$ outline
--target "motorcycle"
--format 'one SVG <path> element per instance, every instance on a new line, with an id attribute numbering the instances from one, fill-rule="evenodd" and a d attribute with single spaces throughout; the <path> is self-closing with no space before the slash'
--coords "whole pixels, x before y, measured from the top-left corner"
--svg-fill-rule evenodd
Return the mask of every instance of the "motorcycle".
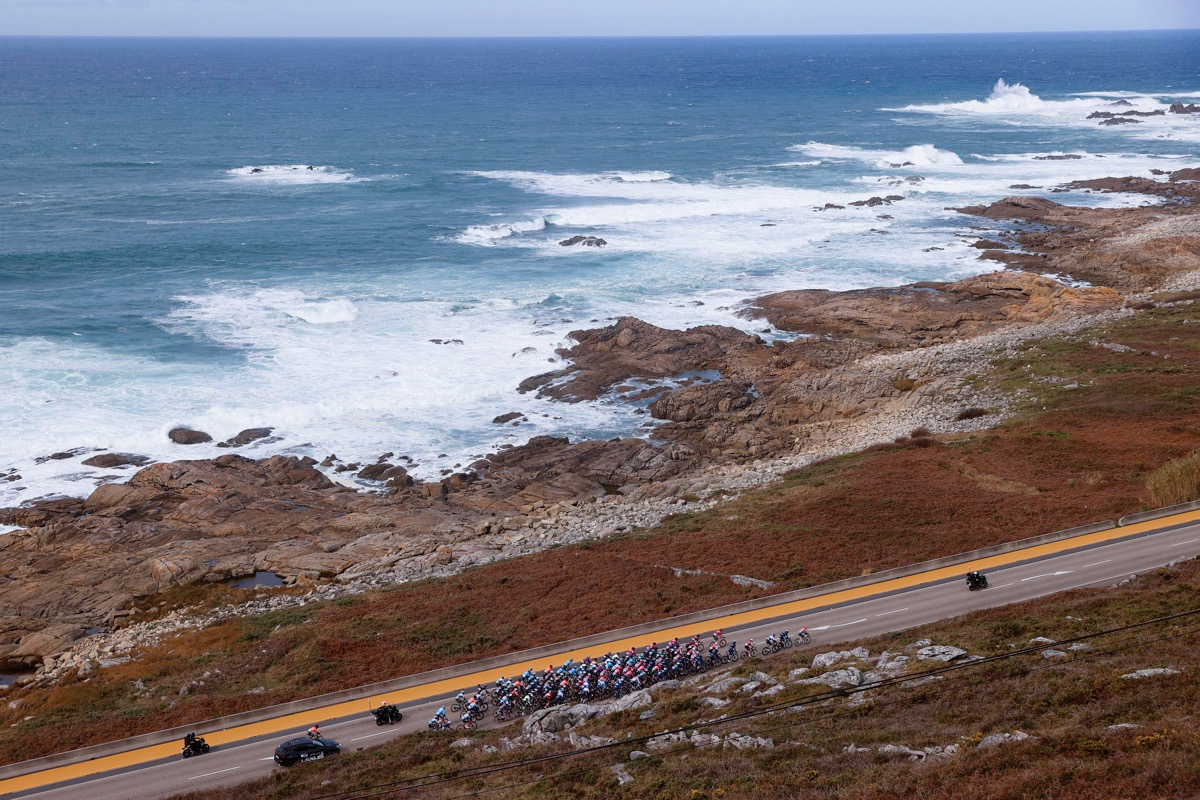
<path id="1" fill-rule="evenodd" d="M 403 718 L 403 714 L 396 706 L 386 703 L 376 708 L 371 710 L 377 725 L 381 726 L 400 722 Z"/>
<path id="2" fill-rule="evenodd" d="M 966 577 L 966 583 L 969 590 L 973 591 L 987 588 L 988 584 L 986 576 L 979 572 L 975 571 L 970 571 Z"/>
<path id="3" fill-rule="evenodd" d="M 183 742 L 182 757 L 187 758 L 197 755 L 208 753 L 210 749 L 210 745 L 206 743 L 203 737 L 196 737 L 193 733 L 189 733 L 184 738 Z"/>

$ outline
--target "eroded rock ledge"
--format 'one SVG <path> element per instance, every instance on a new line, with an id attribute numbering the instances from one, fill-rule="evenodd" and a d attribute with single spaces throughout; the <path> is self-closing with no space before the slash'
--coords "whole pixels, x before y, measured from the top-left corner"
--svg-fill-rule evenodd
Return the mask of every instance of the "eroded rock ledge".
<path id="1" fill-rule="evenodd" d="M 839 292 L 812 290 L 781 292 L 754 300 L 743 312 L 795 337 L 772 342 L 723 325 L 672 332 L 629 317 L 604 328 L 573 332 L 564 370 L 528 379 L 521 388 L 568 402 L 611 395 L 642 400 L 658 424 L 649 439 L 571 442 L 546 435 L 478 461 L 467 470 L 435 482 L 414 483 L 405 470 L 380 461 L 380 475 L 399 474 L 376 492 L 357 491 L 331 483 L 312 460 L 278 456 L 257 461 L 236 455 L 145 467 L 124 484 L 107 484 L 88 497 L 0 510 L 0 524 L 22 526 L 0 541 L 0 669 L 37 667 L 77 644 L 87 627 L 116 628 L 128 623 L 132 605 L 172 586 L 274 572 L 296 584 L 336 578 L 362 587 L 421 577 L 652 523 L 690 496 L 693 506 L 714 484 L 704 476 L 720 472 L 722 486 L 747 485 L 775 474 L 765 464 L 854 449 L 895 436 L 894 425 L 918 423 L 948 430 L 954 413 L 972 400 L 961 379 L 988 359 L 998 335 L 1012 338 L 1120 310 L 1128 293 L 1151 290 L 1179 275 L 1200 271 L 1200 216 L 1193 214 L 1194 171 L 1182 170 L 1167 181 L 1112 179 L 1074 188 L 1157 193 L 1169 203 L 1128 209 L 1078 209 L 1038 198 L 1011 198 L 963 212 L 1020 223 L 1005 236 L 1017 247 L 983 252 L 1023 267 L 950 282 Z M 1071 276 L 1092 286 L 1069 286 L 1049 274 Z M 743 481 L 730 477 L 740 468 L 750 476 Z"/>

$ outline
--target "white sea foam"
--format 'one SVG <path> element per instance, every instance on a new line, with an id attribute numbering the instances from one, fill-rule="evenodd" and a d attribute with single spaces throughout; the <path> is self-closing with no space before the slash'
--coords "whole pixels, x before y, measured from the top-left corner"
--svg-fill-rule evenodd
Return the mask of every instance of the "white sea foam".
<path id="1" fill-rule="evenodd" d="M 330 166 L 294 164 L 282 165 L 252 165 L 226 170 L 226 174 L 232 179 L 249 184 L 278 186 L 283 185 L 302 185 L 361 182 L 369 179 L 354 175 L 353 171 L 340 169 Z"/>
<path id="2" fill-rule="evenodd" d="M 865 161 L 881 168 L 901 168 L 905 167 L 938 168 L 957 167 L 963 164 L 962 159 L 955 153 L 940 149 L 930 144 L 911 146 L 902 150 L 884 150 L 829 144 L 812 141 L 805 144 L 791 146 L 787 149 L 823 159 L 852 160 Z"/>
<path id="3" fill-rule="evenodd" d="M 886 111 L 897 111 L 955 115 L 1038 115 L 1072 113 L 1087 113 L 1099 105 L 1095 99 L 1082 98 L 1058 101 L 1047 101 L 1032 92 L 1029 88 L 1018 82 L 1009 84 L 1002 78 L 997 80 L 989 97 L 985 100 L 969 100 L 957 102 L 911 105 L 898 108 L 885 108 Z"/>
<path id="4" fill-rule="evenodd" d="M 745 182 L 673 180 L 631 183 L 614 179 L 611 174 L 566 174 L 506 171 L 475 174 L 560 201 L 554 205 L 546 205 L 519 219 L 468 226 L 457 238 L 464 244 L 536 247 L 557 254 L 624 252 L 687 253 L 693 257 L 725 258 L 754 252 L 764 256 L 789 253 L 828 236 L 866 230 L 875 222 L 872 215 L 814 215 L 813 209 L 829 202 L 843 204 L 857 197 L 844 190 L 826 190 Z M 604 251 L 557 246 L 572 231 L 602 232 L 610 243 Z"/>
<path id="5" fill-rule="evenodd" d="M 882 110 L 938 116 L 955 124 L 969 124 L 981 118 L 1017 126 L 1031 125 L 1099 130 L 1103 120 L 1089 117 L 1094 112 L 1122 113 L 1126 111 L 1149 112 L 1167 112 L 1168 103 L 1200 95 L 1196 92 L 1165 92 L 1091 91 L 1066 95 L 1067 99 L 1049 100 L 1039 96 L 1020 83 L 1009 84 L 1000 78 L 988 99 L 906 106 Z M 1161 113 L 1153 116 L 1132 117 L 1132 123 L 1102 128 L 1107 135 L 1128 140 L 1162 139 L 1190 143 L 1200 141 L 1200 122 L 1191 115 Z"/>
<path id="6" fill-rule="evenodd" d="M 324 302 L 305 302 L 298 305 L 283 309 L 285 313 L 293 317 L 315 325 L 342 323 L 353 321 L 357 316 L 357 309 L 351 301 L 343 299 Z"/>
<path id="7" fill-rule="evenodd" d="M 952 171 L 925 171 L 922 182 L 914 184 L 904 183 L 904 175 L 865 176 L 858 179 L 862 184 L 886 187 L 901 185 L 911 194 L 931 193 L 968 199 L 975 198 L 989 202 L 1001 196 L 1015 193 L 1045 194 L 1054 188 L 1072 181 L 1093 179 L 1118 175 L 1152 176 L 1151 170 L 1172 171 L 1179 168 L 1184 155 L 1146 155 L 1134 153 L 1092 153 L 1081 149 L 1073 152 L 1023 153 L 987 155 L 971 154 L 971 161 L 961 169 Z M 1056 200 L 1086 205 L 1103 206 L 1139 205 L 1146 200 L 1146 196 L 1133 194 L 1095 194 L 1086 196 L 1055 196 Z M 1015 185 L 1035 188 L 1012 189 Z M 1059 156 L 1079 156 L 1064 159 Z"/>
<path id="8" fill-rule="evenodd" d="M 671 173 L 663 171 L 650 171 L 646 172 L 619 172 L 607 173 L 617 180 L 629 183 L 637 183 L 654 182 L 670 180 L 672 176 Z"/>

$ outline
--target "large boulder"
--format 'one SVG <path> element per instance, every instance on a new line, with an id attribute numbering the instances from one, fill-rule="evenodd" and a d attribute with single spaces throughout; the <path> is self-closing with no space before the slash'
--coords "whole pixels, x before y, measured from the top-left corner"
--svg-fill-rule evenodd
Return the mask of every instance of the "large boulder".
<path id="1" fill-rule="evenodd" d="M 178 444 L 185 445 L 189 445 L 212 442 L 212 436 L 204 432 L 181 427 L 170 430 L 168 434 L 169 439 Z"/>

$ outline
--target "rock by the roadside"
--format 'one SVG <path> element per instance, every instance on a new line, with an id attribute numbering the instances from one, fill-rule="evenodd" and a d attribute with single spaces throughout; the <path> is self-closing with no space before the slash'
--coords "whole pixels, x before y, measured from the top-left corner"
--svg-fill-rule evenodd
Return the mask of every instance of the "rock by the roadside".
<path id="1" fill-rule="evenodd" d="M 860 647 L 852 650 L 827 652 L 818 654 L 813 657 L 812 664 L 813 669 L 824 669 L 843 661 L 850 660 L 860 660 L 870 658 L 870 652 L 866 648 Z"/>
<path id="2" fill-rule="evenodd" d="M 911 761 L 922 761 L 926 759 L 928 755 L 925 751 L 912 749 L 902 745 L 886 744 L 877 748 L 876 752 L 884 756 L 896 758 L 904 758 Z"/>
<path id="3" fill-rule="evenodd" d="M 740 686 L 748 682 L 747 679 L 735 676 L 721 677 L 704 689 L 704 693 L 715 694 L 722 694 Z"/>
<path id="4" fill-rule="evenodd" d="M 105 469 L 131 465 L 139 466 L 148 462 L 149 457 L 126 453 L 113 453 L 109 452 L 97 455 L 82 461 L 82 465 Z"/>
<path id="5" fill-rule="evenodd" d="M 607 714 L 614 713 L 618 713 L 622 711 L 646 707 L 652 704 L 652 699 L 649 691 L 642 689 L 623 696 L 614 701 L 603 706 L 602 713 Z"/>
<path id="6" fill-rule="evenodd" d="M 624 785 L 633 782 L 635 779 L 627 770 L 623 763 L 620 763 L 610 766 L 610 769 L 618 781 L 618 785 Z"/>
<path id="7" fill-rule="evenodd" d="M 1148 668 L 1121 675 L 1121 679 L 1136 680 L 1150 677 L 1171 676 L 1180 674 L 1180 671 L 1172 668 Z"/>
<path id="8" fill-rule="evenodd" d="M 858 668 L 848 667 L 833 671 L 811 678 L 799 680 L 795 682 L 803 685 L 811 685 L 822 684 L 832 689 L 837 689 L 860 686 L 863 682 L 863 674 Z"/>
<path id="9" fill-rule="evenodd" d="M 919 660 L 937 660 L 949 662 L 961 657 L 967 655 L 967 651 L 963 649 L 951 646 L 941 646 L 934 645 L 924 647 L 918 650 L 916 655 Z"/>
<path id="10" fill-rule="evenodd" d="M 1018 730 L 1011 733 L 1003 733 L 993 734 L 985 737 L 977 744 L 977 749 L 984 749 L 1002 744 L 1021 741 L 1027 739 L 1032 738 L 1030 735 Z"/>
<path id="11" fill-rule="evenodd" d="M 773 740 L 765 737 L 754 737 L 734 732 L 726 736 L 723 741 L 723 747 L 741 750 L 754 749 L 774 749 L 775 745 Z"/>
<path id="12" fill-rule="evenodd" d="M 212 436 L 204 432 L 186 428 L 175 428 L 169 431 L 168 436 L 172 442 L 183 445 L 189 445 L 212 442 Z"/>

